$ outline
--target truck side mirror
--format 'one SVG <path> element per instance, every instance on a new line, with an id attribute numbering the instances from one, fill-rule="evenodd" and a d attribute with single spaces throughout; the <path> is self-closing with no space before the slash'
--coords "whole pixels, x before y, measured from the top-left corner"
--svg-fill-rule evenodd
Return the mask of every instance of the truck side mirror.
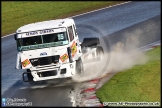
<path id="1" fill-rule="evenodd" d="M 75 29 L 74 28 L 75 34 L 75 36 L 79 35 L 77 34 L 77 30 Z"/>
<path id="2" fill-rule="evenodd" d="M 17 34 L 15 34 L 14 37 L 15 40 L 17 40 Z"/>

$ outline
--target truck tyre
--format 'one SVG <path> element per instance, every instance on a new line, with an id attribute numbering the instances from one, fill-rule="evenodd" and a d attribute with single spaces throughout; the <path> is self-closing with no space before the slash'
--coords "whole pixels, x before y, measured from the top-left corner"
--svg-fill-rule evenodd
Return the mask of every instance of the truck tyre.
<path id="1" fill-rule="evenodd" d="M 86 47 L 90 47 L 97 46 L 99 44 L 100 44 L 99 38 L 95 37 L 91 38 L 84 38 L 82 43 L 81 46 L 82 48 Z"/>
<path id="2" fill-rule="evenodd" d="M 80 57 L 77 61 L 76 59 L 76 71 L 79 76 L 83 76 L 84 70 L 83 63 L 81 58 Z"/>
<path id="3" fill-rule="evenodd" d="M 34 85 L 35 82 L 33 80 L 33 75 L 32 77 L 31 73 L 29 73 L 27 74 L 28 80 L 30 85 Z M 27 69 L 27 72 L 31 72 L 31 70 L 29 69 Z"/>
<path id="4" fill-rule="evenodd" d="M 104 53 L 103 48 L 101 46 L 97 46 L 96 50 L 97 56 L 97 57 L 101 57 L 102 58 Z"/>

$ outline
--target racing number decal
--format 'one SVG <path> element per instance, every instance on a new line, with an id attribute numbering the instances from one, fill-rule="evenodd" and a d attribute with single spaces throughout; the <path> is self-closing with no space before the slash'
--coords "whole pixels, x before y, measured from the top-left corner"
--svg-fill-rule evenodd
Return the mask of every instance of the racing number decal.
<path id="1" fill-rule="evenodd" d="M 72 57 L 74 57 L 74 56 L 77 51 L 77 49 L 75 41 L 74 41 L 71 47 L 72 53 Z"/>
<path id="2" fill-rule="evenodd" d="M 60 57 L 60 58 L 63 63 L 67 58 L 68 60 L 68 56 L 69 55 L 65 54 Z"/>
<path id="3" fill-rule="evenodd" d="M 27 59 L 22 62 L 23 67 L 25 67 L 30 64 L 30 61 Z"/>

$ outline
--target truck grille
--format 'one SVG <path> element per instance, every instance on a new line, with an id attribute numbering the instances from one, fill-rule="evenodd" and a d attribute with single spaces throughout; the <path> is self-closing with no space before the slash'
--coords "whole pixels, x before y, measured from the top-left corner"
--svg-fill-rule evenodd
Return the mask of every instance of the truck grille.
<path id="1" fill-rule="evenodd" d="M 48 65 L 52 63 L 56 63 L 60 61 L 59 60 L 60 56 L 58 55 L 54 55 L 56 56 L 51 56 L 39 58 L 35 58 L 29 59 L 31 63 L 33 66 L 36 66 L 41 65 L 39 66 L 44 65 Z"/>
<path id="2" fill-rule="evenodd" d="M 36 73 L 40 76 L 38 77 L 44 77 L 53 76 L 57 75 L 57 70 L 55 70 L 51 71 L 42 72 Z"/>
<path id="3" fill-rule="evenodd" d="M 57 70 L 53 70 L 51 71 L 41 72 L 37 72 L 38 76 L 41 77 L 55 76 L 58 74 Z M 61 68 L 60 74 L 66 74 L 66 68 L 62 69 Z"/>

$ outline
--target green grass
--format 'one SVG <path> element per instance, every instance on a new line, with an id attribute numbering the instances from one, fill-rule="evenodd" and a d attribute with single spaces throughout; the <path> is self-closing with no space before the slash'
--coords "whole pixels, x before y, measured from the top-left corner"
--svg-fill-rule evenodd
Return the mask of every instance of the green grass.
<path id="1" fill-rule="evenodd" d="M 160 79 L 161 74 L 160 65 L 160 58 L 161 52 L 160 47 L 158 47 L 154 49 L 147 52 L 146 54 L 149 58 L 148 62 L 145 64 L 141 65 L 137 65 L 129 69 L 123 71 L 116 74 L 106 83 L 98 90 L 97 90 L 96 94 L 102 103 L 103 102 L 127 102 L 125 101 L 132 102 L 161 102 L 161 95 L 160 93 L 161 89 L 160 84 L 161 86 Z"/>
<path id="2" fill-rule="evenodd" d="M 2 20 L 1 19 L 2 25 L 1 24 L 2 31 L 1 37 L 2 36 L 12 33 L 16 33 L 15 32 L 19 27 L 24 25 L 27 24 L 42 21 L 47 20 L 51 20 L 61 18 L 66 18 L 74 15 L 79 14 L 101 8 L 120 3 L 125 1 L 122 1 L 80 1 L 46 1 L 48 2 L 44 1 L 2 1 L 2 9 L 1 13 L 2 12 L 1 16 Z"/>

